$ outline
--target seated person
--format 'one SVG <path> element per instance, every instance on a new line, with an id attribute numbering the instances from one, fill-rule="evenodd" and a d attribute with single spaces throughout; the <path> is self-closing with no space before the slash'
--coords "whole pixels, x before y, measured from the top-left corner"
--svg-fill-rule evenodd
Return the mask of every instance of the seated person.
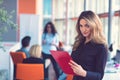
<path id="1" fill-rule="evenodd" d="M 24 52 L 24 54 L 25 52 L 27 59 L 30 55 L 27 49 L 29 46 L 31 38 L 30 36 L 25 36 L 22 40 L 21 45 L 22 45 L 21 49 L 20 49 L 15 52 Z"/>
<path id="2" fill-rule="evenodd" d="M 38 45 L 33 45 L 30 49 L 29 54 L 30 52 L 30 57 L 23 60 L 23 63 L 44 63 L 44 61 L 42 59 L 41 47 Z"/>

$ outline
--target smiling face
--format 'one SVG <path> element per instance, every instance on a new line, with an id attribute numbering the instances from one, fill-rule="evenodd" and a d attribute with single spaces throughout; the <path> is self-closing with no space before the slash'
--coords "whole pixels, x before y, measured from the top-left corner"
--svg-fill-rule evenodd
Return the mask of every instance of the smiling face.
<path id="1" fill-rule="evenodd" d="M 91 32 L 90 27 L 87 23 L 86 20 L 82 19 L 80 21 L 80 28 L 79 26 L 80 31 L 82 34 L 86 39 L 89 38 L 90 38 L 90 36 Z"/>

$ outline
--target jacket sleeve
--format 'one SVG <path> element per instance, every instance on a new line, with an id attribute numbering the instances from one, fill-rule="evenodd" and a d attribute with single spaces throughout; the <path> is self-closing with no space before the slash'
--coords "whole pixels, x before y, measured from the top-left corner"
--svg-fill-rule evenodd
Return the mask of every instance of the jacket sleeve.
<path id="1" fill-rule="evenodd" d="M 84 80 L 102 80 L 102 79 L 104 75 L 104 71 L 107 59 L 107 53 L 108 53 L 106 48 L 103 46 L 99 46 L 99 51 L 97 52 L 99 52 L 96 56 L 96 64 L 95 62 L 96 66 L 95 69 L 96 67 L 95 71 L 96 70 L 95 72 L 87 71 L 87 74 Z"/>

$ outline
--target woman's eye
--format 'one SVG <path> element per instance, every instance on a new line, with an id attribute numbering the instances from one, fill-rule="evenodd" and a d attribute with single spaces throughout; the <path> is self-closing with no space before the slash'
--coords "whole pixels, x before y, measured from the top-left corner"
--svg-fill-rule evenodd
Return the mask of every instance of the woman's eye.
<path id="1" fill-rule="evenodd" d="M 81 27 L 82 27 L 82 25 L 78 26 Z"/>
<path id="2" fill-rule="evenodd" d="M 89 28 L 89 25 L 87 24 L 84 26 Z"/>

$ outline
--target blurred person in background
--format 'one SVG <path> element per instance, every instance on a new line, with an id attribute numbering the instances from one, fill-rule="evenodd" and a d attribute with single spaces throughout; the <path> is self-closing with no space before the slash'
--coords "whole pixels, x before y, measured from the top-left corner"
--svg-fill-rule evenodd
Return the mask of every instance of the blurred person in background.
<path id="1" fill-rule="evenodd" d="M 44 63 L 43 59 L 42 58 L 42 51 L 40 45 L 39 45 L 35 44 L 37 45 L 32 45 L 32 46 L 29 51 L 30 55 L 30 57 L 23 60 L 23 63 Z"/>
<path id="2" fill-rule="evenodd" d="M 29 52 L 27 48 L 29 47 L 31 38 L 30 36 L 26 36 L 22 39 L 21 43 L 22 47 L 18 50 L 15 52 L 24 52 L 27 58 L 31 56 L 30 55 Z"/>
<path id="3" fill-rule="evenodd" d="M 57 32 L 53 23 L 51 22 L 49 22 L 45 25 L 42 37 L 42 46 L 43 58 L 44 60 L 49 59 L 51 60 L 53 67 L 55 71 L 56 78 L 60 77 L 59 76 L 59 71 L 58 66 L 56 62 L 52 56 L 50 52 L 50 50 L 57 50 L 57 47 L 59 43 L 59 40 Z M 44 70 L 47 71 L 45 73 L 47 74 L 45 75 L 47 79 L 48 77 L 48 69 Z"/>

